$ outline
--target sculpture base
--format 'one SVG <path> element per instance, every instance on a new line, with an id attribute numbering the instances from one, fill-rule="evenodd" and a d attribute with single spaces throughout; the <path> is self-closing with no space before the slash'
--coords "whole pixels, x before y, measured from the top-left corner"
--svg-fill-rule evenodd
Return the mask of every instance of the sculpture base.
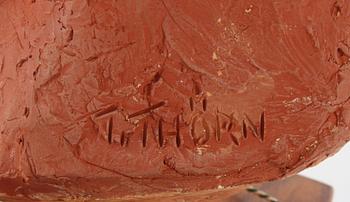
<path id="1" fill-rule="evenodd" d="M 280 201 L 287 202 L 296 202 L 294 201 L 303 202 L 308 202 L 312 201 L 323 202 L 331 202 L 333 193 L 332 187 L 328 185 L 300 176 L 295 176 L 282 180 L 270 182 L 260 185 L 254 186 L 258 189 L 267 193 Z M 257 193 L 256 194 L 248 192 L 242 192 L 231 197 L 226 201 L 235 202 L 252 202 L 250 201 L 259 202 L 265 202 L 270 200 L 259 197 Z"/>

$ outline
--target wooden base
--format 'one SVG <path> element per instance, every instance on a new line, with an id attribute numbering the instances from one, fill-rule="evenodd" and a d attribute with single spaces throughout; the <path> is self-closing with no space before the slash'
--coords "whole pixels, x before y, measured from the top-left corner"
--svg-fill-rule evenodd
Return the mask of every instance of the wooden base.
<path id="1" fill-rule="evenodd" d="M 321 202 L 331 202 L 333 193 L 332 187 L 310 179 L 300 176 L 295 176 L 283 180 L 271 182 L 260 185 L 254 186 L 263 191 L 276 198 L 281 202 L 310 202 L 314 201 Z M 260 198 L 257 194 L 246 192 L 242 192 L 231 197 L 226 201 L 235 202 L 268 202 L 268 200 Z"/>

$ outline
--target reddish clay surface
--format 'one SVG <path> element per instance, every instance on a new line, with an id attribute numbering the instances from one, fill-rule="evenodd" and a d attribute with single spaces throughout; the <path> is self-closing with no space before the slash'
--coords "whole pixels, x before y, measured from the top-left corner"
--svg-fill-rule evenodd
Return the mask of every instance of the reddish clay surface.
<path id="1" fill-rule="evenodd" d="M 293 1 L 225 0 L 214 1 L 192 0 L 148 0 L 138 1 L 86 0 L 82 1 L 0 0 L 0 192 L 11 197 L 25 197 L 33 199 L 66 198 L 112 198 L 169 192 L 186 192 L 235 186 L 276 179 L 293 174 L 316 163 L 335 152 L 349 140 L 350 110 L 350 2 L 346 0 L 297 0 Z"/>

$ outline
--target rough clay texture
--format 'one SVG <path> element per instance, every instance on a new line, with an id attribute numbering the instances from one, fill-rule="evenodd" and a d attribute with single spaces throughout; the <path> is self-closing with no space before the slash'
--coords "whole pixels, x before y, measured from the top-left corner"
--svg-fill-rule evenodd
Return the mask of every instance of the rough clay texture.
<path id="1" fill-rule="evenodd" d="M 67 1 L 27 0 L 0 0 L 0 192 L 11 197 L 26 197 L 31 199 L 74 198 L 119 198 L 171 192 L 185 192 L 221 188 L 271 180 L 293 174 L 320 161 L 333 153 L 349 140 L 350 108 L 350 0 L 344 0 L 211 0 L 132 0 L 128 1 L 96 0 Z"/>

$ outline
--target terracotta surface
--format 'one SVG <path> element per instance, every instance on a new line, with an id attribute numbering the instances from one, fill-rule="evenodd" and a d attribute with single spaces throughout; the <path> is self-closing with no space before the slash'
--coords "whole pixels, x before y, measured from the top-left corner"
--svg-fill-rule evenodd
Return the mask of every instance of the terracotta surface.
<path id="1" fill-rule="evenodd" d="M 116 198 L 179 192 L 191 192 L 236 186 L 267 181 L 291 175 L 322 160 L 335 152 L 349 140 L 350 110 L 350 64 L 350 1 L 308 0 L 283 1 L 233 0 L 208 1 L 198 0 L 152 0 L 136 1 L 87 0 L 81 1 L 1 0 L 0 8 L 0 192 L 12 196 L 23 196 L 29 198 Z"/>

